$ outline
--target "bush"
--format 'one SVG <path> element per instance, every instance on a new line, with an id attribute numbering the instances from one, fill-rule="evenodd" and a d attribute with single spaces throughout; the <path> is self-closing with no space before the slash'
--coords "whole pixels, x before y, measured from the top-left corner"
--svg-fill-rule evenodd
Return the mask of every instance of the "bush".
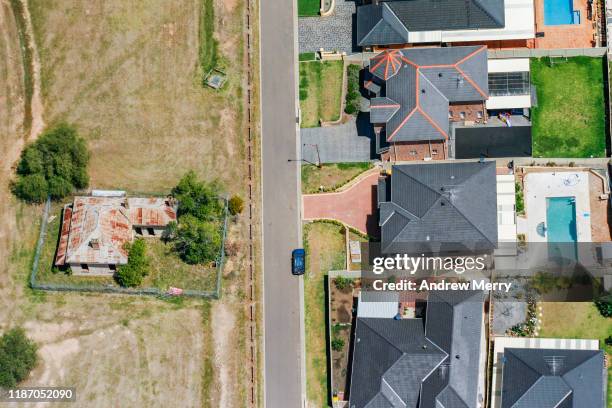
<path id="1" fill-rule="evenodd" d="M 230 214 L 234 216 L 239 214 L 243 212 L 244 206 L 244 201 L 240 196 L 236 195 L 232 196 L 234 197 L 231 197 L 228 203 L 228 209 L 230 213 Z"/>
<path id="2" fill-rule="evenodd" d="M 193 264 L 208 263 L 216 260 L 220 252 L 222 239 L 220 229 L 217 223 L 210 221 L 203 221 L 191 215 L 187 215 L 180 218 L 174 245 L 176 250 L 184 261 L 189 264 Z"/>
<path id="3" fill-rule="evenodd" d="M 360 99 L 360 92 L 359 77 L 360 67 L 354 64 L 350 64 L 347 68 L 347 90 L 345 104 L 345 113 L 349 114 L 353 114 L 357 113 L 359 109 Z"/>
<path id="4" fill-rule="evenodd" d="M 516 212 L 521 215 L 524 211 L 524 197 L 522 189 L 521 184 L 517 182 L 515 188 L 516 194 L 515 192 L 516 198 Z"/>
<path id="5" fill-rule="evenodd" d="M 335 287 L 339 290 L 343 290 L 348 287 L 352 284 L 352 279 L 341 276 L 337 276 L 334 280 Z"/>
<path id="6" fill-rule="evenodd" d="M 75 128 L 66 124 L 61 124 L 44 132 L 37 141 L 26 147 L 22 153 L 17 169 L 17 178 L 12 187 L 13 193 L 19 198 L 27 202 L 38 203 L 43 202 L 48 195 L 57 200 L 66 197 L 76 189 L 81 189 L 87 187 L 89 180 L 87 173 L 87 166 L 89 159 L 89 154 L 84 139 L 78 136 Z"/>
<path id="7" fill-rule="evenodd" d="M 37 348 L 36 344 L 27 338 L 23 329 L 19 328 L 14 328 L 5 333 L 0 339 L 0 386 L 6 388 L 10 388 L 14 387 L 28 376 L 30 371 L 34 368 L 37 362 Z"/>
<path id="8" fill-rule="evenodd" d="M 333 338 L 331 342 L 331 349 L 338 352 L 342 350 L 345 344 L 344 340 L 343 340 L 339 338 Z"/>
<path id="9" fill-rule="evenodd" d="M 612 317 L 612 302 L 608 301 L 595 301 L 595 304 L 600 313 L 603 317 L 608 317 L 606 318 Z"/>
<path id="10" fill-rule="evenodd" d="M 127 245 L 128 253 L 128 263 L 119 267 L 116 275 L 116 279 L 119 284 L 124 287 L 133 287 L 140 286 L 144 278 L 148 273 L 149 264 L 146 255 L 146 245 L 144 239 L 140 238 L 134 241 L 131 245 Z"/>
<path id="11" fill-rule="evenodd" d="M 612 346 L 612 335 L 608 336 L 605 340 L 605 344 L 609 346 Z"/>

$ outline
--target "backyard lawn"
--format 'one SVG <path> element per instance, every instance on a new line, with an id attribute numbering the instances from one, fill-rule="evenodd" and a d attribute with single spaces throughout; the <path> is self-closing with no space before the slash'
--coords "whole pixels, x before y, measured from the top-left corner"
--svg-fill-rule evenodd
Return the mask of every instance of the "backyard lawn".
<path id="1" fill-rule="evenodd" d="M 360 163 L 348 163 L 324 164 L 319 168 L 313 165 L 303 165 L 301 170 L 302 184 L 302 192 L 306 194 L 336 190 L 356 177 L 363 172 L 373 167 L 369 162 L 362 162 Z M 323 185 L 323 189 L 319 188 Z"/>
<path id="2" fill-rule="evenodd" d="M 306 225 L 304 229 L 304 240 L 307 253 L 306 273 L 304 281 L 305 305 L 305 315 L 307 378 L 307 397 L 309 401 L 309 406 L 318 407 L 327 407 L 328 397 L 326 335 L 325 275 L 331 270 L 344 269 L 346 260 L 344 234 L 340 225 L 324 222 L 314 222 Z"/>
<path id="3" fill-rule="evenodd" d="M 612 358 L 612 346 L 605 346 L 604 339 L 612 334 L 612 318 L 604 318 L 598 311 L 592 302 L 580 302 L 578 303 L 542 303 L 542 325 L 540 333 L 540 337 L 551 338 L 573 338 L 596 339 L 600 339 L 600 347 L 604 347 L 608 355 L 609 362 Z M 612 367 L 608 367 L 608 407 L 612 407 Z"/>
<path id="4" fill-rule="evenodd" d="M 538 106 L 532 109 L 533 157 L 604 157 L 606 145 L 603 64 L 603 58 L 575 57 L 567 59 L 555 59 L 551 66 L 549 58 L 531 59 L 531 79 L 537 90 Z"/>
<path id="5" fill-rule="evenodd" d="M 298 0 L 298 16 L 315 16 L 319 15 L 320 5 L 320 0 Z"/>
<path id="6" fill-rule="evenodd" d="M 343 61 L 326 61 L 324 62 L 300 62 L 300 89 L 301 127 L 315 127 L 319 126 L 319 121 L 335 121 L 340 118 L 343 81 Z"/>

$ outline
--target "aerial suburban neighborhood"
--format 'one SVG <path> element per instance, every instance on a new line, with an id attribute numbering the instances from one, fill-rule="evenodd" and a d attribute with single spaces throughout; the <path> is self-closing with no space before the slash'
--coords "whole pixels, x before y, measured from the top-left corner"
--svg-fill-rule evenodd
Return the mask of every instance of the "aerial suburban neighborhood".
<path id="1" fill-rule="evenodd" d="M 91 1 L 0 0 L 0 406 L 295 408 L 612 408 L 612 43 L 612 0 L 209 0 Z"/>

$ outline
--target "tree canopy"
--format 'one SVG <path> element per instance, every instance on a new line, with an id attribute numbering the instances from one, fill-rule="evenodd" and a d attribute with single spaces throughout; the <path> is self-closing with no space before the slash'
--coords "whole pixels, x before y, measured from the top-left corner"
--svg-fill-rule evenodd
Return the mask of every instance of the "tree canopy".
<path id="1" fill-rule="evenodd" d="M 194 172 L 190 171 L 183 177 L 172 191 L 173 196 L 179 201 L 178 216 L 191 215 L 201 220 L 217 220 L 221 216 L 223 208 L 221 201 L 219 198 L 220 186 L 216 183 L 205 183 L 199 180 Z"/>
<path id="2" fill-rule="evenodd" d="M 117 272 L 116 277 L 117 282 L 122 286 L 127 287 L 133 287 L 140 286 L 144 278 L 148 273 L 149 264 L 146 255 L 146 245 L 144 239 L 138 237 L 132 244 L 127 246 L 128 252 L 128 264 L 120 266 Z"/>
<path id="3" fill-rule="evenodd" d="M 17 178 L 12 187 L 14 194 L 25 201 L 39 203 L 43 201 L 49 196 L 54 199 L 60 199 L 67 196 L 75 190 L 87 187 L 89 180 L 87 169 L 89 154 L 84 139 L 78 136 L 76 129 L 72 126 L 67 124 L 59 124 L 43 133 L 36 142 L 26 147 L 22 153 L 17 169 Z"/>
<path id="4" fill-rule="evenodd" d="M 14 387 L 28 376 L 30 371 L 34 368 L 37 362 L 37 347 L 35 343 L 28 339 L 23 329 L 19 328 L 13 328 L 4 334 L 0 339 L 0 386 L 6 388 L 10 388 Z"/>

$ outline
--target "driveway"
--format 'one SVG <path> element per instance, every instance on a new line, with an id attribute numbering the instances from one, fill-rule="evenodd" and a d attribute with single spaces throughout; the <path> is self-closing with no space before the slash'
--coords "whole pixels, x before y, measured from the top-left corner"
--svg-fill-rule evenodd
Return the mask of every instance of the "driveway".
<path id="1" fill-rule="evenodd" d="M 374 142 L 369 123 L 363 123 L 369 120 L 366 114 L 360 114 L 359 121 L 353 117 L 345 124 L 323 127 L 301 129 L 302 154 L 302 158 L 315 164 L 317 160 L 317 147 L 321 163 L 362 162 L 369 161 L 374 158 Z"/>
<path id="2" fill-rule="evenodd" d="M 322 48 L 327 51 L 340 51 L 350 53 L 353 51 L 353 17 L 356 12 L 355 1 L 340 0 L 336 0 L 335 8 L 332 15 L 325 17 L 302 17 L 298 19 L 299 45 L 299 52 L 317 52 Z"/>
<path id="3" fill-rule="evenodd" d="M 305 220 L 328 219 L 338 220 L 364 233 L 374 236 L 379 236 L 377 208 L 377 184 L 380 171 L 376 168 L 363 174 L 345 190 L 333 193 L 311 194 L 303 196 L 303 216 Z"/>

